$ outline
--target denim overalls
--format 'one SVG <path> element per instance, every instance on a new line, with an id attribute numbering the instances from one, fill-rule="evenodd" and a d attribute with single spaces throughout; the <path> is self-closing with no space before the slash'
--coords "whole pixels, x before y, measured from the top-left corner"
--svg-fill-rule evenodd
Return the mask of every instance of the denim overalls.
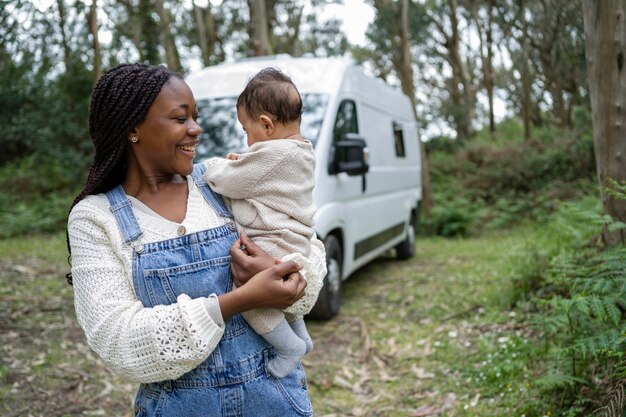
<path id="1" fill-rule="evenodd" d="M 246 324 L 239 314 L 225 322 L 225 329 L 222 339 L 208 358 L 196 368 L 177 379 L 141 385 L 135 401 L 135 416 L 165 416 L 169 417 L 202 416 L 237 417 L 312 416 L 312 409 L 307 390 L 305 373 L 300 365 L 285 378 L 277 379 L 266 371 L 266 364 L 272 353 L 272 348 Z M 144 244 L 136 241 L 142 233 L 121 185 L 106 193 L 125 243 L 133 246 L 133 283 L 136 295 L 145 307 L 173 304 L 183 292 L 192 298 L 207 296 L 212 293 L 223 294 L 232 289 L 229 249 L 238 237 L 235 224 L 221 197 L 213 192 L 201 178 L 205 167 L 201 164 L 195 164 L 192 177 L 205 199 L 219 215 L 231 219 L 226 225 L 159 242 Z"/>

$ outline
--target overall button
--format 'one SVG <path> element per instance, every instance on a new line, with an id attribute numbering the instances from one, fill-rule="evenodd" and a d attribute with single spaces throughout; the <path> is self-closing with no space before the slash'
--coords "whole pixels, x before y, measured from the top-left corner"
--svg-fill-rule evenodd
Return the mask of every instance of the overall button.
<path id="1" fill-rule="evenodd" d="M 179 236 L 183 236 L 186 232 L 186 228 L 182 225 L 180 225 L 177 230 L 178 237 Z"/>

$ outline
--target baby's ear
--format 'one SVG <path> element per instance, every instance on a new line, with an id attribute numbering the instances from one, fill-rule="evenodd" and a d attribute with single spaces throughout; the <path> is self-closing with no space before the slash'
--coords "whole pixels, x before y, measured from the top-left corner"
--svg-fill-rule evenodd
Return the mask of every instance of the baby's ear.
<path id="1" fill-rule="evenodd" d="M 268 116 L 264 114 L 259 117 L 259 118 L 265 129 L 265 132 L 267 136 L 271 136 L 275 130 L 275 126 L 273 120 Z"/>

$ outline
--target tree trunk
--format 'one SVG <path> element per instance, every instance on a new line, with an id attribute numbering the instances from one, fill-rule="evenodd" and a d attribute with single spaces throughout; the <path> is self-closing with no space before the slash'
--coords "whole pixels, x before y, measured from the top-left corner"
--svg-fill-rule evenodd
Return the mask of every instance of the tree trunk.
<path id="1" fill-rule="evenodd" d="M 492 134 L 496 131 L 494 105 L 494 82 L 493 59 L 493 16 L 494 0 L 490 0 L 488 4 L 488 18 L 486 38 L 486 46 L 487 50 L 486 63 L 486 69 L 484 69 L 485 85 L 487 92 L 489 107 L 489 129 Z"/>
<path id="2" fill-rule="evenodd" d="M 592 113 L 594 146 L 598 176 L 604 212 L 619 221 L 626 222 L 626 201 L 610 196 L 606 191 L 610 179 L 621 182 L 626 180 L 626 71 L 624 67 L 624 55 L 626 51 L 626 24 L 625 20 L 626 0 L 608 0 L 604 1 L 582 0 L 587 68 Z M 605 230 L 603 236 L 605 243 L 610 246 L 626 243 L 626 231 L 622 230 L 611 232 Z"/>
<path id="3" fill-rule="evenodd" d="M 171 27 L 172 29 L 170 11 L 164 6 L 164 0 L 156 0 L 156 10 L 159 16 L 159 26 L 161 35 L 163 39 L 163 43 L 165 50 L 165 58 L 167 67 L 174 72 L 181 74 L 183 73 L 183 68 L 173 34 L 172 35 Z"/>
<path id="4" fill-rule="evenodd" d="M 194 15 L 194 20 L 196 28 L 198 38 L 197 39 L 201 52 L 201 58 L 204 66 L 209 66 L 209 60 L 210 56 L 207 35 L 207 30 L 203 16 L 203 9 L 195 4 L 195 1 L 192 0 L 192 7 Z M 210 1 L 209 6 L 210 8 Z"/>
<path id="5" fill-rule="evenodd" d="M 215 53 L 215 46 L 218 40 L 215 18 L 211 10 L 211 6 L 210 1 L 206 9 L 196 5 L 194 1 L 192 0 L 192 4 L 194 16 L 194 20 L 198 36 L 198 45 L 201 51 L 201 58 L 204 66 L 208 66 L 219 60 L 214 57 Z M 211 58 L 215 58 L 212 61 Z"/>
<path id="6" fill-rule="evenodd" d="M 102 72 L 101 57 L 101 48 L 99 40 L 98 32 L 99 30 L 97 18 L 97 0 L 92 0 L 89 13 L 89 30 L 92 37 L 92 44 L 94 56 L 93 59 L 93 72 L 94 80 L 97 81 L 100 77 Z"/>
<path id="7" fill-rule="evenodd" d="M 470 138 L 473 134 L 472 120 L 475 112 L 473 86 L 470 85 L 469 76 L 464 65 L 460 50 L 459 25 L 457 13 L 458 5 L 457 0 L 449 0 L 449 14 L 451 30 L 451 34 L 443 33 L 447 40 L 446 48 L 448 49 L 449 62 L 452 68 L 451 94 L 456 107 L 455 122 L 458 139 Z"/>
<path id="8" fill-rule="evenodd" d="M 397 68 L 400 76 L 402 91 L 409 97 L 416 120 L 417 119 L 412 67 L 411 62 L 409 31 L 409 21 L 408 16 L 409 0 L 402 0 L 400 26 L 400 34 L 401 68 Z M 425 147 L 422 141 L 418 138 L 420 148 L 421 166 L 422 194 L 422 207 L 427 213 L 432 206 L 432 196 L 428 163 L 426 156 Z"/>
<path id="9" fill-rule="evenodd" d="M 521 112 L 523 123 L 524 139 L 527 143 L 530 139 L 531 119 L 531 85 L 529 65 L 529 58 L 528 53 L 530 46 L 528 39 L 528 26 L 525 15 L 525 0 L 520 0 L 520 16 L 522 23 L 522 28 L 521 49 L 522 54 L 521 77 L 522 85 Z"/>
<path id="10" fill-rule="evenodd" d="M 72 69 L 72 54 L 70 45 L 67 37 L 66 26 L 66 12 L 65 7 L 64 0 L 57 0 L 57 4 L 59 15 L 59 23 L 61 36 L 62 46 L 64 54 L 64 61 L 65 69 L 66 73 L 70 73 Z"/>
<path id="11" fill-rule="evenodd" d="M 494 104 L 494 94 L 493 57 L 492 15 L 493 17 L 494 0 L 489 0 L 487 7 L 488 19 L 486 23 L 485 31 L 483 31 L 481 20 L 477 10 L 478 6 L 476 0 L 472 0 L 470 6 L 470 11 L 475 22 L 479 41 L 479 46 L 481 58 L 481 63 L 483 75 L 483 85 L 487 94 L 488 104 L 488 113 L 489 129 L 490 133 L 494 133 L 496 129 L 495 127 Z"/>
<path id="12" fill-rule="evenodd" d="M 252 44 L 255 56 L 271 55 L 274 53 L 269 34 L 267 7 L 265 0 L 249 0 L 250 14 L 250 21 L 252 25 Z"/>

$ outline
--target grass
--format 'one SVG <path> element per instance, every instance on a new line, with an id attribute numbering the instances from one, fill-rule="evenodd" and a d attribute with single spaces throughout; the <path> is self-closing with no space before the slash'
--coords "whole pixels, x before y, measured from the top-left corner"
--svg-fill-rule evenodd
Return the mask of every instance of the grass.
<path id="1" fill-rule="evenodd" d="M 531 342 L 533 335 L 524 322 L 524 310 L 510 309 L 513 265 L 512 259 L 536 233 L 531 227 L 520 227 L 507 231 L 491 232 L 483 236 L 465 239 L 419 238 L 416 258 L 401 263 L 390 256 L 380 258 L 362 269 L 345 282 L 342 309 L 339 316 L 328 322 L 309 321 L 308 326 L 316 347 L 304 361 L 316 416 L 537 416 L 550 415 L 550 404 L 541 404 L 541 395 L 533 390 L 531 382 L 539 371 L 540 361 Z M 0 414 L 8 416 L 132 415 L 131 402 L 135 386 L 124 382 L 109 372 L 88 347 L 74 317 L 71 288 L 65 284 L 64 275 L 67 270 L 64 234 L 0 240 Z"/>
<path id="2" fill-rule="evenodd" d="M 75 319 L 71 287 L 67 285 L 64 276 L 68 269 L 64 234 L 55 234 L 0 240 L 0 416 L 63 416 L 96 415 L 131 416 L 131 405 L 132 385 L 125 383 L 108 371 L 87 345 L 82 332 Z"/>
<path id="3" fill-rule="evenodd" d="M 311 384 L 311 394 L 319 416 L 408 416 L 412 415 L 485 416 L 545 415 L 551 407 L 541 404 L 539 393 L 530 390 L 535 371 L 531 365 L 535 350 L 530 342 L 531 332 L 523 322 L 524 312 L 509 309 L 510 295 L 513 290 L 510 275 L 512 266 L 511 259 L 534 233 L 530 228 L 518 228 L 508 232 L 491 233 L 479 238 L 456 240 L 437 238 L 423 238 L 418 241 L 418 254 L 413 260 L 402 262 L 383 257 L 364 268 L 345 283 L 341 315 L 331 322 L 312 322 L 309 328 L 318 347 L 305 362 Z"/>

